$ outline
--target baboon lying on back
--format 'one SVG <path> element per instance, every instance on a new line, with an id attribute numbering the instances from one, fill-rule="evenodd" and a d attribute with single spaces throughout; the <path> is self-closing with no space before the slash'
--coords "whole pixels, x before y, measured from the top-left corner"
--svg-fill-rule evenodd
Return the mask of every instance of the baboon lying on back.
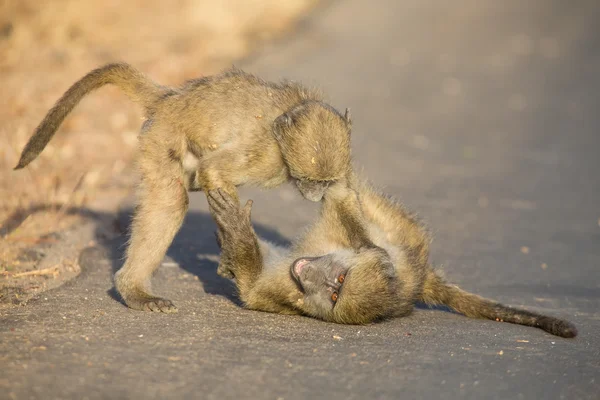
<path id="1" fill-rule="evenodd" d="M 325 195 L 320 216 L 308 231 L 288 249 L 275 246 L 257 238 L 250 222 L 251 200 L 241 209 L 238 201 L 220 190 L 208 192 L 209 206 L 218 224 L 217 239 L 222 251 L 220 262 L 233 272 L 241 300 L 250 309 L 286 314 L 301 314 L 333 322 L 347 324 L 363 324 L 391 317 L 401 317 L 410 313 L 417 301 L 430 305 L 444 305 L 468 317 L 489 319 L 536 327 L 555 335 L 569 338 L 577 335 L 576 328 L 569 322 L 552 317 L 509 307 L 464 291 L 455 286 L 447 284 L 432 268 L 428 262 L 430 238 L 420 224 L 395 201 L 382 195 L 363 181 L 357 185 L 371 238 L 379 248 L 367 248 L 357 252 L 350 250 L 348 235 L 337 223 L 342 216 L 334 204 L 338 201 L 336 187 L 331 187 Z"/>
<path id="2" fill-rule="evenodd" d="M 221 188 L 237 200 L 236 186 L 247 184 L 270 188 L 292 180 L 305 198 L 319 202 L 328 186 L 334 183 L 346 193 L 337 205 L 344 216 L 342 222 L 352 237 L 352 245 L 355 249 L 372 246 L 364 228 L 360 206 L 354 191 L 346 185 L 346 177 L 350 169 L 350 140 L 351 122 L 348 110 L 343 116 L 323 101 L 319 93 L 292 82 L 270 83 L 237 69 L 231 69 L 219 75 L 189 81 L 179 88 L 158 85 L 128 64 L 119 63 L 107 65 L 92 71 L 78 81 L 62 96 L 40 124 L 24 149 L 16 169 L 23 168 L 39 155 L 66 117 L 86 94 L 107 84 L 117 85 L 130 99 L 144 107 L 146 119 L 141 130 L 137 163 L 141 176 L 138 201 L 125 263 L 115 276 L 115 286 L 127 305 L 135 309 L 168 312 L 175 312 L 176 308 L 171 301 L 150 294 L 150 281 L 182 223 L 188 207 L 188 190 L 209 190 Z M 218 274 L 231 278 L 231 272 L 221 267 Z"/>

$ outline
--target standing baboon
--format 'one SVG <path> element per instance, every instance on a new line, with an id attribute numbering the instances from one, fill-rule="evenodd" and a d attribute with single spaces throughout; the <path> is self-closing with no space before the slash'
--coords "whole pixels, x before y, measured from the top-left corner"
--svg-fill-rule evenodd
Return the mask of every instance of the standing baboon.
<path id="1" fill-rule="evenodd" d="M 118 63 L 104 66 L 90 72 L 71 87 L 48 113 L 26 145 L 16 169 L 25 167 L 43 150 L 65 118 L 86 94 L 107 84 L 117 85 L 130 99 L 144 107 L 146 119 L 141 130 L 136 163 L 141 174 L 138 201 L 125 263 L 115 276 L 115 286 L 127 305 L 135 309 L 168 312 L 175 312 L 176 308 L 171 301 L 150 294 L 150 281 L 182 223 L 188 207 L 188 190 L 209 190 L 221 188 L 237 200 L 236 186 L 248 184 L 272 188 L 291 179 L 305 198 L 319 202 L 328 186 L 334 184 L 344 188 L 346 194 L 338 205 L 344 216 L 342 223 L 354 235 L 352 244 L 356 249 L 371 245 L 362 222 L 362 215 L 356 193 L 347 185 L 346 178 L 350 170 L 350 141 L 351 121 L 348 109 L 343 116 L 322 100 L 321 94 L 292 82 L 270 83 L 237 69 L 231 69 L 217 75 L 189 81 L 179 88 L 158 85 L 130 65 Z M 221 267 L 218 274 L 231 278 L 231 272 Z"/>
<path id="2" fill-rule="evenodd" d="M 444 305 L 468 317 L 489 319 L 536 327 L 555 335 L 569 338 L 577 335 L 576 328 L 569 322 L 552 317 L 509 307 L 464 291 L 455 286 L 447 284 L 429 265 L 428 258 L 430 238 L 420 224 L 395 201 L 382 195 L 362 181 L 357 186 L 371 237 L 377 247 L 363 249 L 358 252 L 351 251 L 347 234 L 338 222 L 342 216 L 335 205 L 337 201 L 333 186 L 325 195 L 320 216 L 314 225 L 289 249 L 281 248 L 260 240 L 256 236 L 250 221 L 251 200 L 240 210 L 239 201 L 220 190 L 208 192 L 210 206 L 218 226 L 217 239 L 222 251 L 220 262 L 234 273 L 240 298 L 247 308 L 285 314 L 302 314 L 329 321 L 348 324 L 362 324 L 390 317 L 405 316 L 411 312 L 416 301 L 431 305 Z"/>

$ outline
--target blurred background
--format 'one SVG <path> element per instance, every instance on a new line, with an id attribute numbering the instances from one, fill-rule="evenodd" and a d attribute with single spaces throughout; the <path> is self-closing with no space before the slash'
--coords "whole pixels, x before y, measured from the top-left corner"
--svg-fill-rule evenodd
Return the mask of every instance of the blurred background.
<path id="1" fill-rule="evenodd" d="M 241 59 L 262 43 L 285 34 L 316 5 L 316 0 L 176 0 L 172 1 L 146 0 L 121 1 L 117 0 L 0 0 L 0 260 L 4 261 L 0 268 L 15 267 L 16 258 L 24 247 L 46 240 L 44 236 L 78 222 L 81 216 L 67 209 L 89 205 L 100 196 L 106 200 L 122 197 L 134 188 L 128 170 L 141 122 L 141 111 L 113 87 L 103 88 L 100 93 L 86 97 L 70 116 L 36 162 L 20 173 L 11 172 L 24 145 L 47 111 L 68 87 L 87 72 L 105 63 L 121 60 L 132 64 L 160 83 L 176 86 L 185 80 L 215 73 Z M 97 207 L 108 206 L 106 201 L 98 201 Z"/>

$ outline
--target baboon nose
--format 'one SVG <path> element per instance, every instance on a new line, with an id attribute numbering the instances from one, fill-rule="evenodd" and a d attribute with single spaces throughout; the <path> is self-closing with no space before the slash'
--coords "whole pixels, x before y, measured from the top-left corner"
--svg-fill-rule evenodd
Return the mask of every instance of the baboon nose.
<path id="1" fill-rule="evenodd" d="M 317 202 L 321 201 L 323 194 L 322 192 L 314 193 L 304 193 L 304 197 L 308 200 L 310 201 Z"/>

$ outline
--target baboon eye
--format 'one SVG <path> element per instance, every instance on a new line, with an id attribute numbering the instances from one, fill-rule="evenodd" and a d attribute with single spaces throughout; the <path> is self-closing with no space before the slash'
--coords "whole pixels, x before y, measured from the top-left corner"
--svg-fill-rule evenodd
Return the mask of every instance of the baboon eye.
<path id="1" fill-rule="evenodd" d="M 338 294 L 337 292 L 333 292 L 331 296 L 332 301 L 335 302 L 336 302 L 338 298 Z"/>
<path id="2" fill-rule="evenodd" d="M 339 283 L 343 283 L 345 279 L 345 275 L 344 274 L 340 274 L 338 277 L 338 281 Z"/>

